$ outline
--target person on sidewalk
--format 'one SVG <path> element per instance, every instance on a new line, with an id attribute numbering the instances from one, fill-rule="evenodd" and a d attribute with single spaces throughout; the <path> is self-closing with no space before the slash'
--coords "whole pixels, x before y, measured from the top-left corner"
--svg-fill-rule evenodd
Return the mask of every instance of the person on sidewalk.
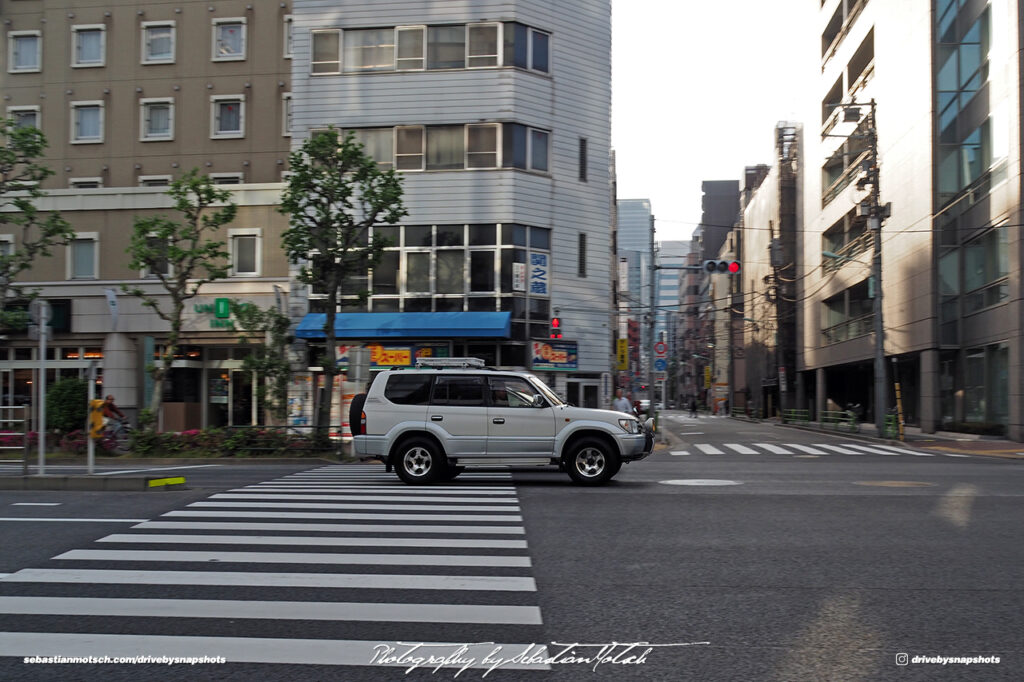
<path id="1" fill-rule="evenodd" d="M 623 392 L 621 388 L 616 389 L 615 398 L 612 404 L 612 409 L 629 414 L 633 414 L 632 402 L 628 398 L 623 396 Z"/>

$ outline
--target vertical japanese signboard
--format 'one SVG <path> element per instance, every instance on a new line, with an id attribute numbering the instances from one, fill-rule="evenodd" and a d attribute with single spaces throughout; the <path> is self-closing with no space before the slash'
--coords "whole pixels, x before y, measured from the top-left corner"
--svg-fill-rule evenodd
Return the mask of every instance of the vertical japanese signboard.
<path id="1" fill-rule="evenodd" d="M 529 293 L 535 295 L 541 295 L 545 296 L 549 295 L 548 278 L 548 255 L 543 253 L 530 253 L 530 284 Z"/>

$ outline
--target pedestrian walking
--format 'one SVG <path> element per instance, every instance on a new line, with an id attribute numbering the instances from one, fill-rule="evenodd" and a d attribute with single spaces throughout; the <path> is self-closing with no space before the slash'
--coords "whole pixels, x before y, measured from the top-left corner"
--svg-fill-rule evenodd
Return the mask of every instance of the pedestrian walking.
<path id="1" fill-rule="evenodd" d="M 616 390 L 615 397 L 612 404 L 612 409 L 629 414 L 633 414 L 632 403 L 628 398 L 623 396 L 623 392 L 621 388 Z"/>
<path id="2" fill-rule="evenodd" d="M 695 399 L 691 398 L 689 403 L 689 407 L 690 417 L 697 418 L 697 404 Z"/>

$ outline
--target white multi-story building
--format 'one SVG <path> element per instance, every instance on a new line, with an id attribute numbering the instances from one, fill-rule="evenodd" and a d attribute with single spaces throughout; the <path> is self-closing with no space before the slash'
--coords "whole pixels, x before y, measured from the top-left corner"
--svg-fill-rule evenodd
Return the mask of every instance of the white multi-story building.
<path id="1" fill-rule="evenodd" d="M 369 278 L 370 299 L 342 310 L 366 323 L 356 337 L 339 336 L 342 343 L 402 349 L 406 352 L 477 356 L 497 366 L 533 368 L 572 403 L 601 407 L 609 402 L 611 274 L 608 269 L 611 240 L 610 172 L 610 2 L 562 2 L 481 0 L 454 4 L 415 0 L 381 3 L 299 0 L 293 3 L 292 118 L 294 150 L 314 131 L 331 126 L 353 133 L 383 168 L 394 168 L 402 178 L 407 215 L 400 225 L 380 228 L 392 245 Z M 426 315 L 435 329 L 427 337 L 407 324 Z M 550 339 L 549 320 L 561 319 L 562 339 Z M 305 311 L 316 314 L 321 304 L 311 292 Z M 470 324 L 490 328 L 474 335 Z"/>
<path id="2" fill-rule="evenodd" d="M 1024 439 L 1024 398 L 1021 391 L 1024 360 L 1021 215 L 1021 4 L 1014 0 L 825 0 L 820 6 L 821 48 L 815 123 L 820 122 L 820 135 L 806 129 L 803 266 L 798 282 L 803 385 L 797 387 L 806 403 L 823 410 L 833 404 L 860 403 L 870 420 L 873 403 L 873 297 L 876 290 L 882 293 L 887 405 L 894 405 L 896 379 L 900 382 L 904 420 L 928 433 L 938 429 L 1001 432 L 1016 440 Z M 864 202 L 876 181 L 880 195 L 882 278 L 878 287 L 870 275 L 875 248 Z M 871 161 L 871 131 L 877 133 L 878 174 L 863 164 Z"/>

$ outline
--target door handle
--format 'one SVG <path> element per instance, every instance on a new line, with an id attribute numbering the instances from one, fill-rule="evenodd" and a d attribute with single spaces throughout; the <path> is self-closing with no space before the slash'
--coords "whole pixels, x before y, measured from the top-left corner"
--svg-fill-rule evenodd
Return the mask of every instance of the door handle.
<path id="1" fill-rule="evenodd" d="M 431 418 L 432 421 L 438 422 L 443 420 L 443 416 L 441 415 L 432 415 Z"/>
<path id="2" fill-rule="evenodd" d="M 494 418 L 492 419 L 492 423 L 497 424 L 504 424 L 506 419 L 498 417 L 500 418 Z"/>

